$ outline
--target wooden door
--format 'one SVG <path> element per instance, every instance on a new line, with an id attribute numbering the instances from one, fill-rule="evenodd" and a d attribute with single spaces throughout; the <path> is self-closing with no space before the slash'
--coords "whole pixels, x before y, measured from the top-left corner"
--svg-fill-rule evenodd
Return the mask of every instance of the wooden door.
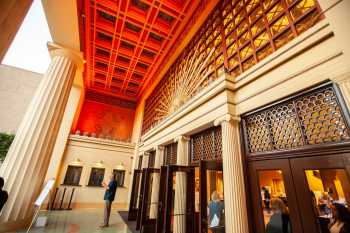
<path id="1" fill-rule="evenodd" d="M 320 156 L 314 156 L 302 158 L 290 159 L 290 163 L 295 185 L 295 190 L 297 194 L 297 198 L 304 232 L 311 233 L 329 233 L 328 227 L 332 214 L 331 208 L 321 203 L 323 195 L 330 197 L 330 202 L 346 203 L 350 203 L 350 185 L 349 181 L 350 167 L 350 155 L 338 154 L 339 155 L 333 154 L 334 155 Z"/>
<path id="2" fill-rule="evenodd" d="M 276 160 L 270 160 L 250 162 L 249 165 L 249 174 L 253 207 L 254 225 L 254 232 L 259 233 L 268 232 L 270 228 L 281 228 L 285 227 L 287 232 L 299 233 L 303 232 L 298 207 L 297 199 L 291 170 L 290 168 L 288 159 L 278 159 Z M 283 201 L 284 206 L 288 207 L 289 213 L 288 219 L 285 221 L 285 225 L 282 221 L 274 221 L 282 218 L 282 216 L 274 215 L 271 206 L 272 199 L 279 199 L 276 201 Z M 234 187 L 232 187 L 232 191 L 234 192 Z"/>
<path id="3" fill-rule="evenodd" d="M 162 233 L 164 232 L 164 228 L 163 225 L 165 220 L 166 206 L 167 182 L 167 175 L 168 167 L 166 166 L 162 166 L 160 170 L 160 185 L 158 203 L 158 212 L 156 222 L 156 233 Z"/>
<path id="4" fill-rule="evenodd" d="M 194 213 L 194 167 L 182 166 L 174 165 L 170 165 L 163 168 L 161 172 L 162 175 L 161 180 L 161 184 L 165 179 L 166 187 L 165 195 L 160 195 L 159 199 L 161 203 L 161 210 L 159 211 L 160 215 L 157 220 L 157 226 L 156 233 L 172 233 L 174 225 L 174 210 L 175 192 L 176 172 L 184 172 L 187 178 L 186 193 L 186 208 L 185 212 L 177 215 L 184 215 L 186 220 L 185 219 L 186 229 L 186 233 L 194 233 L 194 220 L 195 222 Z M 167 174 L 164 176 L 165 172 Z"/>
<path id="5" fill-rule="evenodd" d="M 136 220 L 137 216 L 137 213 L 139 205 L 139 200 L 140 188 L 142 172 L 140 169 L 135 169 L 134 172 L 133 176 L 132 189 L 130 198 L 130 202 L 128 216 L 128 220 L 131 221 Z"/>
<path id="6" fill-rule="evenodd" d="M 136 230 L 140 230 L 141 226 L 141 213 L 143 203 L 143 199 L 145 188 L 145 182 L 147 169 L 145 167 L 142 171 L 142 175 L 141 180 L 138 202 L 139 202 L 139 207 L 137 211 L 136 226 Z"/>
<path id="7" fill-rule="evenodd" d="M 145 171 L 145 179 L 143 187 L 144 188 L 143 192 L 141 209 L 140 213 L 141 217 L 140 224 L 141 232 L 146 233 L 153 233 L 155 232 L 156 224 L 156 219 L 150 217 L 151 206 L 153 203 L 151 202 L 152 190 L 154 179 L 155 174 L 159 174 L 160 170 L 161 169 L 150 168 L 146 168 Z"/>

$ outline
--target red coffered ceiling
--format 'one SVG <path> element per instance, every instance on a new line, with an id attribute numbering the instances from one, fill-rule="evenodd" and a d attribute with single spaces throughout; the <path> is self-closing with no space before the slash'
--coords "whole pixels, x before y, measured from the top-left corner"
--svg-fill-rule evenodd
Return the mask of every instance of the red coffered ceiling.
<path id="1" fill-rule="evenodd" d="M 80 14 L 82 18 L 80 26 L 82 41 L 86 60 L 85 81 L 87 89 L 120 97 L 126 99 L 136 101 L 139 94 L 143 86 L 147 80 L 156 74 L 162 61 L 171 55 L 167 53 L 173 44 L 179 42 L 176 40 L 201 0 L 120 0 L 116 1 L 108 0 L 84 0 L 80 6 Z"/>

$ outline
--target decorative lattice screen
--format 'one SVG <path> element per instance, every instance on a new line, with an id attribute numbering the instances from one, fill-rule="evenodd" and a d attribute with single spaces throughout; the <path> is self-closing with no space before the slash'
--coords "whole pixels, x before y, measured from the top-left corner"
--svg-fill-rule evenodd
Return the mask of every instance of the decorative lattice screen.
<path id="1" fill-rule="evenodd" d="M 166 146 L 165 145 L 164 158 L 164 165 L 175 165 L 177 161 L 177 148 L 178 142 L 170 144 Z"/>
<path id="2" fill-rule="evenodd" d="M 344 114 L 340 106 L 334 87 L 331 84 L 326 86 L 271 107 L 244 117 L 243 122 L 245 127 L 249 153 L 254 153 L 292 149 L 310 145 L 342 142 L 350 140 L 350 132 L 344 118 Z"/>
<path id="3" fill-rule="evenodd" d="M 222 138 L 221 127 L 214 127 L 209 129 L 208 129 L 196 134 L 192 136 L 191 137 L 190 145 L 191 163 L 195 163 L 201 160 L 220 160 L 222 157 Z"/>
<path id="4" fill-rule="evenodd" d="M 181 106 L 189 99 L 194 96 L 213 81 L 219 77 L 225 70 L 235 77 L 241 74 L 317 23 L 323 17 L 320 7 L 316 0 L 225 0 L 219 2 L 179 57 L 175 61 L 157 86 L 146 101 L 145 108 L 146 109 L 143 122 L 142 135 L 154 127 L 174 111 L 172 105 Z M 205 64 L 204 71 L 211 71 L 210 75 L 201 79 L 194 84 L 185 86 L 187 92 L 189 96 L 181 96 L 180 100 L 170 101 L 173 94 L 179 91 L 179 81 L 175 74 L 186 73 L 187 65 L 191 57 L 202 57 L 210 57 L 209 62 Z"/>

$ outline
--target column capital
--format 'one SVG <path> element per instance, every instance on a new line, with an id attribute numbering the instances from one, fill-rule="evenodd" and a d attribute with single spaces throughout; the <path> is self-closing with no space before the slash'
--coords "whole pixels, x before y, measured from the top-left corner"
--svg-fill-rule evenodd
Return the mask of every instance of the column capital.
<path id="1" fill-rule="evenodd" d="M 230 114 L 227 114 L 223 115 L 219 117 L 215 120 L 214 121 L 214 125 L 217 126 L 221 125 L 224 122 L 233 122 L 235 121 L 240 122 L 241 118 L 237 116 L 234 116 Z"/>
<path id="2" fill-rule="evenodd" d="M 83 70 L 84 65 L 85 61 L 83 58 L 83 56 L 82 52 L 60 45 L 56 43 L 50 42 L 48 42 L 47 45 L 49 52 L 52 58 L 56 56 L 61 56 L 66 57 L 74 61 L 74 62 L 77 66 L 79 70 Z"/>
<path id="3" fill-rule="evenodd" d="M 174 142 L 178 142 L 182 141 L 186 142 L 190 141 L 190 137 L 182 135 L 178 136 L 174 138 Z"/>
<path id="4" fill-rule="evenodd" d="M 164 151 L 165 149 L 165 147 L 164 146 L 156 145 L 158 146 L 154 146 L 154 150 L 159 151 Z"/>

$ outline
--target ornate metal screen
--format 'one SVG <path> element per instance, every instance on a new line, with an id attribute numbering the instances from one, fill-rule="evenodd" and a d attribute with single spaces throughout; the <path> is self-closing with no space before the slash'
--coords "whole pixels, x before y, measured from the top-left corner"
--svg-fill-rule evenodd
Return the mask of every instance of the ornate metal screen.
<path id="1" fill-rule="evenodd" d="M 175 111 L 215 79 L 226 70 L 234 77 L 242 73 L 296 37 L 319 21 L 322 16 L 320 8 L 316 0 L 226 0 L 219 3 L 178 58 L 174 63 L 146 101 L 142 131 L 142 135 L 156 125 L 166 117 Z"/>
<path id="2" fill-rule="evenodd" d="M 175 165 L 177 162 L 177 149 L 178 143 L 176 142 L 177 143 L 172 143 L 168 145 L 165 146 L 164 157 L 164 165 Z"/>
<path id="3" fill-rule="evenodd" d="M 195 163 L 202 160 L 220 160 L 222 157 L 222 135 L 221 128 L 220 126 L 218 127 L 214 127 L 203 131 L 192 136 L 191 135 L 190 146 L 190 155 L 191 155 L 190 159 L 190 163 Z"/>
<path id="4" fill-rule="evenodd" d="M 344 117 L 344 113 L 341 108 L 334 86 L 330 85 L 326 85 L 309 93 L 307 93 L 263 110 L 243 117 L 243 122 L 246 134 L 245 133 L 248 153 L 254 153 L 283 150 L 305 147 L 311 145 L 333 143 L 350 141 L 350 134 L 349 127 Z"/>

